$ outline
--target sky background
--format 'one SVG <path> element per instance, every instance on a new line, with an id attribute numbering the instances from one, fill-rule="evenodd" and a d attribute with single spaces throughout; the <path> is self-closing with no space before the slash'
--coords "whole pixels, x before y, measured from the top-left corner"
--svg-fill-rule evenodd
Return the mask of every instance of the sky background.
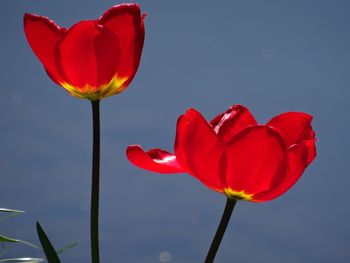
<path id="1" fill-rule="evenodd" d="M 203 262 L 225 205 L 225 197 L 208 189 L 187 174 L 160 175 L 141 170 L 131 165 L 125 157 L 125 148 L 131 144 L 140 144 L 146 148 L 157 147 L 173 151 L 176 119 L 189 107 L 195 107 L 209 120 L 233 104 L 242 104 L 250 108 L 259 122 L 264 123 L 277 114 L 288 111 L 303 111 L 314 115 L 313 127 L 317 134 L 317 157 L 294 188 L 280 198 L 264 204 L 241 202 L 237 205 L 217 256 L 217 262 L 321 263 L 326 262 L 345 263 L 350 261 L 349 158 L 350 134 L 350 27 L 350 1 L 295 0 L 291 1 L 250 0 L 231 1 L 185 1 L 156 0 L 152 1 L 139 1 L 142 11 L 148 13 L 145 23 L 146 31 L 145 45 L 138 73 L 128 89 L 119 95 L 105 99 L 101 104 L 101 160 L 100 230 L 101 262 L 144 263 L 168 262 L 179 263 Z M 38 219 L 57 248 L 73 241 L 81 241 L 77 247 L 64 253 L 61 262 L 90 262 L 89 221 L 92 130 L 90 101 L 73 98 L 63 89 L 52 82 L 28 45 L 23 32 L 22 17 L 25 12 L 47 16 L 63 27 L 68 27 L 80 20 L 97 18 L 110 7 L 121 2 L 116 1 L 68 0 L 52 1 L 36 0 L 0 0 L 0 88 L 1 92 L 0 117 L 0 206 L 25 210 L 27 214 L 0 223 L 1 234 L 38 243 L 34 224 Z M 9 256 L 42 256 L 36 251 L 22 245 L 14 245 Z"/>

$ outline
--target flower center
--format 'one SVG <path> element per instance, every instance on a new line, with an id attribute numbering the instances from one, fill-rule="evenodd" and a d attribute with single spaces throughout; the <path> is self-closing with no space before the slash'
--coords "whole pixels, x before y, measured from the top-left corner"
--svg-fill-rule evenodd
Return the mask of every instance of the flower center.
<path id="1" fill-rule="evenodd" d="M 251 201 L 253 196 L 252 194 L 248 194 L 243 191 L 235 191 L 230 188 L 225 188 L 224 191 L 224 193 L 228 198 L 233 199 L 240 200 Z"/>
<path id="2" fill-rule="evenodd" d="M 128 80 L 127 76 L 122 78 L 117 76 L 114 76 L 109 83 L 105 84 L 102 85 L 98 87 L 94 87 L 87 85 L 83 87 L 76 87 L 66 82 L 63 82 L 59 84 L 64 88 L 72 95 L 76 97 L 88 99 L 92 101 L 95 100 L 100 100 L 106 97 L 108 97 L 119 93 L 125 89 L 127 87 L 123 84 Z"/>

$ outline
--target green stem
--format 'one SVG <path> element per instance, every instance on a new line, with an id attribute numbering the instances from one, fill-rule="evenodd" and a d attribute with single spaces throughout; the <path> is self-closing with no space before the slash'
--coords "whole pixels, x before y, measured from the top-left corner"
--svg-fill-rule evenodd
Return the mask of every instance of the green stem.
<path id="1" fill-rule="evenodd" d="M 99 101 L 91 101 L 92 105 L 93 123 L 93 145 L 92 168 L 92 181 L 91 204 L 91 211 L 90 224 L 91 224 L 90 228 L 91 234 L 91 249 L 92 263 L 99 263 L 99 180 L 100 174 L 99 176 L 100 158 L 100 126 Z"/>
<path id="2" fill-rule="evenodd" d="M 234 199 L 227 198 L 225 209 L 222 216 L 221 220 L 216 233 L 213 240 L 204 263 L 210 263 L 214 262 L 215 257 L 219 247 L 224 234 L 230 219 L 231 215 L 236 203 L 236 200 Z"/>

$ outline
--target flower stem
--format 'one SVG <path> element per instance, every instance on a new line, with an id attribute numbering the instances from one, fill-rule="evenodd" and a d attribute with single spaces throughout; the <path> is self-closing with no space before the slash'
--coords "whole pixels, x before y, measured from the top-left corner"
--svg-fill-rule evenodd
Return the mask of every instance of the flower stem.
<path id="1" fill-rule="evenodd" d="M 100 124 L 99 101 L 91 101 L 92 105 L 93 125 L 93 139 L 92 174 L 92 181 L 91 204 L 90 229 L 91 239 L 91 249 L 92 263 L 99 263 L 99 202 L 99 180 L 100 174 L 99 176 L 100 158 Z"/>
<path id="2" fill-rule="evenodd" d="M 214 262 L 215 257 L 226 229 L 230 219 L 231 215 L 236 203 L 236 200 L 234 199 L 227 198 L 226 205 L 219 225 L 216 233 L 213 240 L 204 263 L 210 263 Z"/>

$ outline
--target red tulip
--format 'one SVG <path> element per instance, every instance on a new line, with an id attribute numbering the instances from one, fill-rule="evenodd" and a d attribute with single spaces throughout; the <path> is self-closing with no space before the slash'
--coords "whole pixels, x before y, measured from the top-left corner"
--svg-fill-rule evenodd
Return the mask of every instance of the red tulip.
<path id="1" fill-rule="evenodd" d="M 273 118 L 265 125 L 258 124 L 248 109 L 240 105 L 235 105 L 208 123 L 199 112 L 190 108 L 185 114 L 180 116 L 177 122 L 177 129 L 174 149 L 175 155 L 159 149 L 152 149 L 146 153 L 139 145 L 128 146 L 127 151 L 127 156 L 130 162 L 143 169 L 160 173 L 189 173 L 211 189 L 224 194 L 229 198 L 257 202 L 261 202 L 271 200 L 281 195 L 294 185 L 301 176 L 304 170 L 314 159 L 316 155 L 315 142 L 315 134 L 311 126 L 312 116 L 308 114 L 299 112 L 287 112 Z"/>
<path id="2" fill-rule="evenodd" d="M 46 17 L 30 14 L 24 14 L 24 30 L 28 41 L 32 49 L 53 81 L 65 88 L 72 95 L 81 98 L 85 98 L 93 101 L 117 94 L 124 90 L 132 80 L 137 70 L 140 60 L 144 39 L 144 25 L 139 6 L 135 4 L 121 4 L 108 9 L 98 20 L 87 20 L 78 22 L 68 29 L 60 27 Z"/>

